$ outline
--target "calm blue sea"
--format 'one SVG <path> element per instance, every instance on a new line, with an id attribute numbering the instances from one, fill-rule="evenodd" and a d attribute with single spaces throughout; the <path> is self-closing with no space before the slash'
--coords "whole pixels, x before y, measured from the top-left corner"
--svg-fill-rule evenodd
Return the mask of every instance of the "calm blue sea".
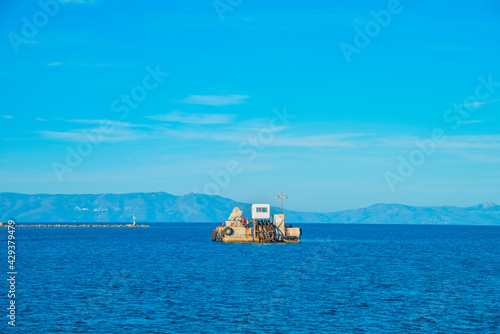
<path id="1" fill-rule="evenodd" d="M 3 314 L 0 332 L 39 333 L 500 333 L 500 227 L 367 225 L 336 225 L 304 224 L 302 244 L 226 244 L 211 242 L 211 231 L 217 224 L 152 224 L 149 228 L 18 228 L 17 233 L 17 307 L 16 329 L 8 328 L 7 319 Z M 1 294 L 2 309 L 7 308 L 7 284 Z M 4 256 L 3 275 L 7 270 L 7 251 L 1 251 Z M 2 232 L 2 247 L 7 248 L 5 228 Z"/>

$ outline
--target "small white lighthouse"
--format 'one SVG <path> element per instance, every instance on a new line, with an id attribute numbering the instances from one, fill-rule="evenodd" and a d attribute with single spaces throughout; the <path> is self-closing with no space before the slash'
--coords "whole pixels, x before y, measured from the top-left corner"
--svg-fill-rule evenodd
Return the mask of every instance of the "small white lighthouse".
<path id="1" fill-rule="evenodd" d="M 133 215 L 133 224 L 135 227 L 136 223 L 136 217 L 137 216 Z"/>

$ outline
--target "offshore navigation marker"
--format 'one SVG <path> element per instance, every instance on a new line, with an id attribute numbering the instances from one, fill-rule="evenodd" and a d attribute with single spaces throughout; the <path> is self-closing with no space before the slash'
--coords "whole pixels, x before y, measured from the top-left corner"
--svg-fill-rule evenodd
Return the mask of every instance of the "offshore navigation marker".
<path id="1" fill-rule="evenodd" d="M 302 233 L 300 228 L 285 225 L 285 214 L 283 214 L 283 199 L 287 199 L 287 196 L 282 194 L 275 197 L 281 200 L 281 213 L 273 215 L 271 220 L 270 204 L 253 204 L 251 209 L 252 215 L 252 221 L 247 221 L 242 215 L 242 211 L 237 207 L 234 208 L 227 221 L 212 231 L 212 241 L 243 243 L 276 243 L 280 242 L 295 243 L 300 243 L 300 237 Z"/>

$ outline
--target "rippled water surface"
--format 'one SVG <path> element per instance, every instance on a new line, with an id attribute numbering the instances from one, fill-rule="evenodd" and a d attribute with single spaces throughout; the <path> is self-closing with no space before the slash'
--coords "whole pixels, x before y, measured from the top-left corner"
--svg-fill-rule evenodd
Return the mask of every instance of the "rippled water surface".
<path id="1" fill-rule="evenodd" d="M 499 333 L 500 320 L 500 227 L 359 225 L 302 225 L 304 241 L 300 244 L 225 244 L 211 242 L 211 231 L 216 224 L 151 224 L 151 228 L 18 228 L 17 233 L 17 300 L 18 308 L 16 329 L 7 328 L 7 318 L 2 315 L 4 332 L 37 333 L 321 333 L 436 333 Z M 2 310 L 7 306 L 6 293 L 1 292 Z M 3 243 L 6 250 L 6 233 L 2 232 Z"/>

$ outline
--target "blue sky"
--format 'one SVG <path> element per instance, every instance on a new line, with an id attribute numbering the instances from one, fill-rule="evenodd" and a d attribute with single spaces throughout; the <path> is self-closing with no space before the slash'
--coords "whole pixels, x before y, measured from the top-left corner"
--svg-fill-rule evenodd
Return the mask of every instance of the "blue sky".
<path id="1" fill-rule="evenodd" d="M 30 1 L 4 1 L 1 5 L 2 104 L 0 114 L 1 137 L 0 157 L 1 191 L 32 193 L 116 193 L 163 191 L 179 195 L 194 192 L 214 193 L 240 201 L 279 204 L 274 195 L 282 191 L 289 196 L 284 207 L 297 210 L 326 212 L 361 207 L 383 202 L 416 205 L 473 205 L 490 200 L 500 202 L 500 137 L 498 115 L 500 104 L 500 3 L 490 0 L 460 3 L 453 1 L 359 1 L 355 4 L 336 1 L 290 1 L 285 4 L 259 0 L 183 1 L 160 1 L 66 0 L 46 6 Z M 437 141 L 433 134 L 437 128 L 445 138 Z M 345 45 L 357 49 L 346 56 Z M 427 151 L 419 148 L 417 142 L 427 143 Z M 79 155 L 67 161 L 69 152 Z"/>

